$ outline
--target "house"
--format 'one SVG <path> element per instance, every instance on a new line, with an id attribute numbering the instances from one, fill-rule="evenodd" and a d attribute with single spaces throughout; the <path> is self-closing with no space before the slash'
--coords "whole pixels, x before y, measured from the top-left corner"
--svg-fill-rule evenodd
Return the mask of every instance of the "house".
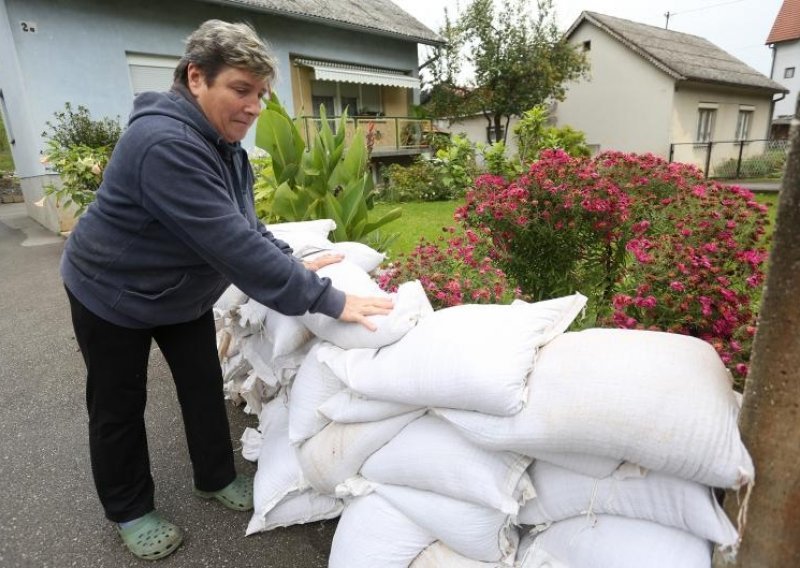
<path id="1" fill-rule="evenodd" d="M 649 152 L 674 161 L 693 163 L 713 176 L 716 168 L 740 155 L 747 157 L 764 153 L 774 97 L 788 92 L 785 87 L 758 72 L 703 38 L 592 12 L 584 11 L 565 33 L 566 39 L 586 51 L 591 67 L 588 78 L 569 84 L 566 100 L 557 104 L 556 117 L 558 125 L 569 125 L 584 132 L 588 143 L 601 151 L 612 150 L 641 153 Z"/>
<path id="2" fill-rule="evenodd" d="M 776 138 L 788 138 L 790 122 L 795 113 L 795 108 L 800 88 L 800 0 L 784 0 L 765 43 L 772 48 L 772 56 L 771 78 L 778 81 L 788 89 L 788 95 L 776 101 L 772 117 L 772 135 Z"/>
<path id="3" fill-rule="evenodd" d="M 410 151 L 407 133 L 420 130 L 408 116 L 411 105 L 419 99 L 418 44 L 439 45 L 442 39 L 389 0 L 145 0 L 120 0 L 99 2 L 92 0 L 0 0 L 0 53 L 4 54 L 0 71 L 0 106 L 29 215 L 55 232 L 61 229 L 57 208 L 48 200 L 41 200 L 44 185 L 58 178 L 48 173 L 40 162 L 44 141 L 41 133 L 66 102 L 87 107 L 94 117 L 119 117 L 122 122 L 128 117 L 135 94 L 147 90 L 165 90 L 171 85 L 173 69 L 183 51 L 183 41 L 200 23 L 210 18 L 250 22 L 271 46 L 277 58 L 279 78 L 274 87 L 279 98 L 295 117 L 319 115 L 319 105 L 324 104 L 330 116 L 348 107 L 351 114 L 362 113 L 377 123 L 375 131 L 386 131 L 379 149 L 385 153 Z M 254 147 L 254 131 L 242 142 L 246 148 Z M 305 129 L 310 136 L 313 122 Z"/>

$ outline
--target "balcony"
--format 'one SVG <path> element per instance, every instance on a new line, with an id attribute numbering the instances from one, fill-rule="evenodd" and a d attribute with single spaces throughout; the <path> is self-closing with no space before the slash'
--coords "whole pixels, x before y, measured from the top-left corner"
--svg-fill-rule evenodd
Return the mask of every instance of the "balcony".
<path id="1" fill-rule="evenodd" d="M 357 116 L 348 118 L 345 123 L 345 140 L 349 142 L 352 138 L 357 128 L 361 128 L 366 135 L 372 134 L 373 142 L 371 156 L 375 158 L 420 154 L 428 148 L 426 134 L 433 131 L 432 121 L 428 119 L 418 119 L 406 117 L 377 116 Z M 321 118 L 312 116 L 299 116 L 301 133 L 307 143 L 315 137 L 321 125 Z M 330 116 L 327 120 L 332 130 L 336 132 L 341 120 L 341 116 Z"/>

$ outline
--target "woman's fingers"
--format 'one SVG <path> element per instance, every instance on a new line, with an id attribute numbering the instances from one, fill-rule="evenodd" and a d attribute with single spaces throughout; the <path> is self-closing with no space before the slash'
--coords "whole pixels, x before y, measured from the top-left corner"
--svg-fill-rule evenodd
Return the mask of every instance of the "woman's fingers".
<path id="1" fill-rule="evenodd" d="M 336 253 L 322 255 L 312 260 L 307 261 L 303 261 L 303 263 L 308 270 L 316 271 L 325 266 L 337 263 L 344 259 L 344 254 Z"/>
<path id="2" fill-rule="evenodd" d="M 347 295 L 344 310 L 338 319 L 348 322 L 358 323 L 373 331 L 377 330 L 375 324 L 369 320 L 367 316 L 378 315 L 384 315 L 390 313 L 393 307 L 393 302 L 390 298 L 364 297 Z"/>

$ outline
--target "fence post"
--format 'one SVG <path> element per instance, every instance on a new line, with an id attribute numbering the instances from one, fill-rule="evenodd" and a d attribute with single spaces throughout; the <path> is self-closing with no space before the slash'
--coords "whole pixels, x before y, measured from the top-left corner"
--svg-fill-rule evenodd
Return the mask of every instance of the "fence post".
<path id="1" fill-rule="evenodd" d="M 713 142 L 709 141 L 708 143 L 706 160 L 705 167 L 704 176 L 707 180 L 709 178 L 710 162 Z"/>
<path id="2" fill-rule="evenodd" d="M 740 146 L 739 150 L 738 157 L 736 172 L 736 179 L 739 179 L 740 177 L 742 161 L 743 149 L 745 141 L 746 140 L 741 140 L 740 142 Z"/>
<path id="3" fill-rule="evenodd" d="M 668 162 L 670 163 L 673 161 L 675 144 L 671 142 L 670 146 L 669 157 Z"/>

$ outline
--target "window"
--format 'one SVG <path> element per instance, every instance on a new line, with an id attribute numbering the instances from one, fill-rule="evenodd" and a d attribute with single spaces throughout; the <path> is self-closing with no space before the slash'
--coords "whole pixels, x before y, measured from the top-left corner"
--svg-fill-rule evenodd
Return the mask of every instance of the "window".
<path id="1" fill-rule="evenodd" d="M 146 91 L 166 91 L 170 89 L 173 83 L 173 72 L 179 61 L 178 58 L 153 55 L 134 54 L 128 53 L 127 57 L 132 89 L 134 96 Z"/>
<path id="2" fill-rule="evenodd" d="M 364 115 L 375 116 L 383 115 L 382 110 L 381 90 L 380 86 L 361 84 L 313 80 L 311 84 L 312 103 L 314 116 L 319 116 L 319 104 L 324 104 L 327 116 L 341 115 L 346 107 L 350 116 Z"/>
<path id="3" fill-rule="evenodd" d="M 591 41 L 589 40 L 583 42 L 583 51 L 586 52 L 590 51 L 591 49 Z"/>
<path id="4" fill-rule="evenodd" d="M 749 136 L 753 113 L 753 110 L 741 110 L 740 108 L 736 127 L 735 140 L 740 141 L 747 140 Z"/>
<path id="5" fill-rule="evenodd" d="M 795 74 L 795 67 L 786 67 L 784 71 L 784 78 L 793 78 Z"/>
<path id="6" fill-rule="evenodd" d="M 699 108 L 696 142 L 701 143 L 711 142 L 713 137 L 713 133 L 716 113 L 716 109 L 710 108 Z"/>

